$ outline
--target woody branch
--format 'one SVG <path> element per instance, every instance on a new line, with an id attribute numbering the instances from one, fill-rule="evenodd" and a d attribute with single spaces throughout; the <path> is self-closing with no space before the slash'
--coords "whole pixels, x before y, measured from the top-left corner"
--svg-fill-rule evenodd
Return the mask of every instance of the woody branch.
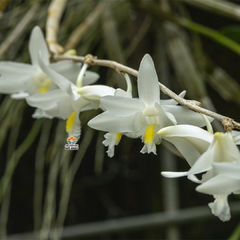
<path id="1" fill-rule="evenodd" d="M 187 100 L 179 96 L 164 85 L 163 84 L 159 82 L 159 85 L 162 92 L 178 102 L 181 105 L 186 107 L 195 112 L 197 112 L 206 115 L 215 119 L 221 122 L 222 122 L 223 125 L 226 131 L 230 131 L 234 129 L 234 128 L 239 129 L 240 129 L 240 123 L 239 123 L 228 117 L 214 112 L 204 108 L 202 108 L 200 103 L 194 100 Z M 108 60 L 97 59 L 97 57 L 93 57 L 93 56 L 89 54 L 84 57 L 82 56 L 72 56 L 56 55 L 52 58 L 56 61 L 65 60 L 72 60 L 78 62 L 82 62 L 86 63 L 90 66 L 103 66 L 115 69 L 118 73 L 122 74 L 126 73 L 136 77 L 138 76 L 138 71 L 136 70 L 114 61 Z"/>

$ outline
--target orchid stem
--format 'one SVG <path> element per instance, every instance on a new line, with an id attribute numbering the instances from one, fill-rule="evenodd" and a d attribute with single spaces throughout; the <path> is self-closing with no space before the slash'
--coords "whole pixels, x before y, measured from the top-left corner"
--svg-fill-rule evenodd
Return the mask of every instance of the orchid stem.
<path id="1" fill-rule="evenodd" d="M 207 130 L 209 132 L 213 134 L 214 133 L 213 130 L 212 126 L 208 118 L 203 114 L 200 115 L 203 117 L 203 118 L 206 124 Z"/>
<path id="2" fill-rule="evenodd" d="M 125 72 L 124 76 L 126 80 L 127 86 L 127 92 L 132 93 L 132 87 L 131 80 L 128 74 L 126 73 Z"/>
<path id="3" fill-rule="evenodd" d="M 46 23 L 46 40 L 48 44 L 50 51 L 56 54 L 61 53 L 64 51 L 63 47 L 58 44 L 57 41 L 57 36 L 59 28 L 61 18 L 63 14 L 64 10 L 66 6 L 67 0 L 52 0 L 48 10 L 48 15 Z"/>
<path id="4" fill-rule="evenodd" d="M 76 86 L 80 88 L 83 86 L 83 78 L 86 71 L 88 67 L 88 64 L 84 63 L 84 64 L 80 71 L 79 75 L 77 79 Z"/>

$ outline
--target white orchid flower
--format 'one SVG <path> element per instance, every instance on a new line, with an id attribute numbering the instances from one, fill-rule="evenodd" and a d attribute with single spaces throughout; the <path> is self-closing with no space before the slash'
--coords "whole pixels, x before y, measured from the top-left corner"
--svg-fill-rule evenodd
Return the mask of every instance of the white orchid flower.
<path id="1" fill-rule="evenodd" d="M 233 193 L 240 194 L 240 155 L 236 161 L 228 162 L 217 162 L 212 164 L 212 168 L 211 175 L 213 175 L 211 178 L 196 188 L 197 191 L 203 193 L 213 195 L 215 199 L 214 203 L 209 203 L 209 207 L 211 208 L 213 214 L 218 217 L 223 221 L 227 221 L 231 218 L 230 210 L 227 199 L 229 194 Z M 231 155 L 230 160 L 233 160 Z"/>
<path id="2" fill-rule="evenodd" d="M 195 164 L 195 163 L 201 156 L 205 152 L 206 152 L 210 145 L 213 140 L 213 134 L 207 131 L 195 126 L 187 125 L 178 125 L 174 126 L 170 126 L 160 129 L 157 134 L 174 145 L 183 156 L 191 167 Z M 199 182 L 194 176 L 190 175 L 188 171 L 184 172 L 160 172 L 165 177 L 173 178 L 176 177 L 188 176 L 191 180 Z"/>
<path id="3" fill-rule="evenodd" d="M 213 195 L 215 199 L 215 202 L 209 204 L 213 214 L 218 217 L 223 221 L 228 221 L 230 218 L 230 209 L 227 200 L 228 195 L 232 193 L 240 193 L 240 154 L 236 144 L 239 144 L 239 139 L 240 133 L 234 131 L 234 135 L 232 132 L 224 133 L 217 132 L 214 135 L 202 129 L 191 126 L 183 125 L 176 126 L 168 127 L 159 131 L 159 134 L 165 139 L 174 144 L 186 159 L 191 167 L 189 171 L 185 172 L 162 172 L 161 174 L 166 177 L 178 177 L 187 176 L 191 180 L 202 184 L 195 189 L 198 191 L 204 193 Z M 201 181 L 195 177 L 195 174 L 206 172 L 203 176 Z"/>
<path id="4" fill-rule="evenodd" d="M 104 135 L 105 139 L 102 143 L 103 143 L 105 147 L 108 147 L 107 153 L 110 158 L 111 158 L 114 156 L 115 148 L 119 143 L 122 137 L 122 133 L 114 132 L 109 132 Z M 118 96 L 123 97 L 132 98 L 132 87 L 131 80 L 128 75 L 129 74 L 124 74 L 124 76 L 126 80 L 127 86 L 127 90 L 125 91 L 121 89 L 116 89 L 114 96 Z M 132 137 L 138 137 L 136 136 L 129 136 Z"/>
<path id="5" fill-rule="evenodd" d="M 107 111 L 89 121 L 88 125 L 95 129 L 104 131 L 133 134 L 141 137 L 144 144 L 144 146 L 141 151 L 143 153 L 148 153 L 152 152 L 156 155 L 156 144 L 161 141 L 161 137 L 156 134 L 158 130 L 168 125 L 185 123 L 188 124 L 192 124 L 198 126 L 204 126 L 205 123 L 200 114 L 195 113 L 182 106 L 176 106 L 177 103 L 173 100 L 160 100 L 160 91 L 158 83 L 158 79 L 152 58 L 147 54 L 141 60 L 138 77 L 138 88 L 139 98 L 129 98 L 118 96 L 107 96 L 102 98 L 100 106 Z"/>
<path id="6" fill-rule="evenodd" d="M 213 155 L 214 155 L 216 159 L 219 154 L 223 157 L 225 147 L 221 148 L 220 145 L 224 146 L 228 146 L 229 155 L 232 150 L 232 154 L 236 156 L 235 157 L 239 155 L 236 145 L 240 143 L 239 140 L 240 133 L 235 131 L 234 132 L 235 139 L 232 137 L 232 133 L 218 133 L 212 134 L 207 131 L 197 127 L 188 125 L 178 125 L 176 126 L 171 126 L 161 129 L 158 133 L 161 137 L 170 142 L 175 146 L 187 161 L 190 166 L 190 170 L 185 172 L 162 172 L 161 174 L 166 177 L 176 177 L 187 176 L 192 180 L 196 182 L 200 182 L 194 175 L 202 172 L 210 170 L 213 162 L 215 162 Z M 217 140 L 220 138 L 221 135 L 221 141 Z"/>
<path id="7" fill-rule="evenodd" d="M 202 154 L 200 158 L 196 161 L 189 171 L 189 174 L 196 174 L 211 170 L 212 168 L 212 164 L 218 162 L 232 162 L 236 161 L 240 158 L 240 154 L 238 149 L 233 139 L 231 131 L 226 133 L 216 132 L 214 136 L 213 140 L 210 145 L 206 152 Z"/>
<path id="8" fill-rule="evenodd" d="M 49 52 L 42 32 L 40 28 L 37 26 L 35 26 L 31 33 L 29 44 L 29 52 L 32 64 L 17 63 L 9 61 L 0 62 L 0 93 L 11 94 L 11 98 L 22 99 L 35 94 L 40 93 L 44 93 L 59 88 L 51 80 L 41 69 L 38 63 L 37 57 L 40 50 L 42 55 L 42 60 L 44 64 L 48 66 L 52 69 L 56 71 L 70 80 L 75 80 L 79 74 L 80 64 L 76 63 L 72 61 L 63 61 L 55 63 L 50 64 L 49 59 Z M 90 72 L 86 72 L 86 77 L 88 80 L 89 84 L 94 82 L 99 78 L 98 74 Z"/>
<path id="9" fill-rule="evenodd" d="M 238 149 L 233 139 L 232 134 L 233 133 L 229 132 L 225 134 L 221 133 L 215 133 L 213 141 L 206 153 L 196 162 L 190 170 L 188 174 L 194 174 L 199 172 L 208 171 L 202 178 L 202 184 L 196 188 L 197 191 L 208 194 L 213 195 L 215 199 L 214 203 L 209 203 L 209 207 L 211 208 L 213 214 L 218 217 L 223 221 L 227 221 L 231 218 L 230 211 L 227 199 L 229 194 L 234 193 L 240 193 L 240 154 Z"/>
<path id="10" fill-rule="evenodd" d="M 46 65 L 39 54 L 38 63 L 41 69 L 52 81 L 60 89 L 53 90 L 53 91 L 34 95 L 29 97 L 26 99 L 29 105 L 35 107 L 39 109 L 32 117 L 46 117 L 46 116 L 62 118 L 67 120 L 66 125 L 66 130 L 70 136 L 73 136 L 79 140 L 81 129 L 79 117 L 79 112 L 87 110 L 97 108 L 99 107 L 101 97 L 107 95 L 113 95 L 116 89 L 106 86 L 99 85 L 89 86 L 84 86 L 83 80 L 84 73 L 86 70 L 86 68 L 82 68 L 80 72 L 80 81 L 78 77 L 82 87 L 78 87 L 70 81 L 63 76 L 59 74 Z M 85 98 L 77 92 L 81 89 L 85 89 L 84 93 L 87 97 Z"/>

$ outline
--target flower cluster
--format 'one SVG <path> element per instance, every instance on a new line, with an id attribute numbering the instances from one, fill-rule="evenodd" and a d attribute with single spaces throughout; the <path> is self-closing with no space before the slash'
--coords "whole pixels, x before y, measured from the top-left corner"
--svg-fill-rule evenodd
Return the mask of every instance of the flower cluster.
<path id="1" fill-rule="evenodd" d="M 228 221 L 230 218 L 230 210 L 227 199 L 229 194 L 233 193 L 236 194 L 240 194 L 240 154 L 236 144 L 240 144 L 239 139 L 240 133 L 235 131 L 225 133 L 217 132 L 213 134 L 197 127 L 185 125 L 181 125 L 177 126 L 171 126 L 163 129 L 158 132 L 159 135 L 174 145 L 182 154 L 186 159 L 191 168 L 185 172 L 162 172 L 163 176 L 172 178 L 175 177 L 187 176 L 192 181 L 201 184 L 195 189 L 199 192 L 209 194 L 214 196 L 215 200 L 213 203 L 209 203 L 209 207 L 211 208 L 213 214 L 217 216 L 223 221 Z M 203 173 L 201 179 L 196 178 L 196 174 Z"/>
<path id="2" fill-rule="evenodd" d="M 83 111 L 100 108 L 104 112 L 87 122 L 91 128 L 106 132 L 103 144 L 108 148 L 107 152 L 109 157 L 113 157 L 115 146 L 119 144 L 122 135 L 132 138 L 141 138 L 143 145 L 141 153 L 156 153 L 156 146 L 164 139 L 170 142 L 177 148 L 187 161 L 191 168 L 185 172 L 161 172 L 164 177 L 177 177 L 186 176 L 191 180 L 199 184 L 196 190 L 200 192 L 213 195 L 216 201 L 209 204 L 213 214 L 219 217 L 223 221 L 230 220 L 230 211 L 227 200 L 228 194 L 240 194 L 240 154 L 236 144 L 240 143 L 239 132 L 217 133 L 213 134 L 210 123 L 212 119 L 181 106 L 174 100 L 160 100 L 159 82 L 152 58 L 147 53 L 143 58 L 140 64 L 137 82 L 138 92 L 138 99 L 132 96 L 131 81 L 126 73 L 127 91 L 102 85 L 88 85 L 95 83 L 99 76 L 95 73 L 87 71 L 88 65 L 76 63 L 72 61 L 62 61 L 55 63 L 50 63 L 48 49 L 40 28 L 35 26 L 31 34 L 29 45 L 29 49 L 32 65 L 10 62 L 0 62 L 0 89 L 1 93 L 11 94 L 11 98 L 25 99 L 29 105 L 37 108 L 33 115 L 34 118 L 60 118 L 66 120 L 66 131 L 71 139 L 79 140 L 81 132 L 81 126 L 79 118 L 79 114 Z M 201 179 L 197 178 L 198 173 L 203 173 Z M 179 95 L 184 98 L 185 90 Z M 207 126 L 208 131 L 202 129 L 202 127 Z"/>

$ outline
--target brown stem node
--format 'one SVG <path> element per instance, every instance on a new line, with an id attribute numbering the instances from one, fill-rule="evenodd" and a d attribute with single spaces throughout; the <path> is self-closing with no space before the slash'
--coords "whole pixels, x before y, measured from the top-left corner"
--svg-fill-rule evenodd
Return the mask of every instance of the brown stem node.
<path id="1" fill-rule="evenodd" d="M 90 54 L 87 54 L 84 59 L 84 63 L 90 65 L 88 66 L 94 65 L 95 61 L 93 60 L 97 59 L 97 57 Z"/>
<path id="2" fill-rule="evenodd" d="M 230 118 L 227 117 L 223 119 L 222 123 L 226 132 L 229 132 L 233 130 L 234 128 L 233 120 Z"/>

